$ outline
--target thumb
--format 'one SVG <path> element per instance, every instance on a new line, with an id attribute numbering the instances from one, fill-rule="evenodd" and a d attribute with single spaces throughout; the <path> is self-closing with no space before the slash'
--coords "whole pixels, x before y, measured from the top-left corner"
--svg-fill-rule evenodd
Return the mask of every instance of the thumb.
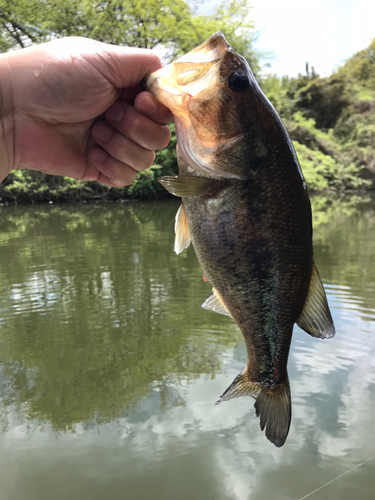
<path id="1" fill-rule="evenodd" d="M 116 88 L 122 88 L 133 87 L 139 84 L 144 77 L 161 68 L 162 66 L 160 59 L 154 52 L 148 49 L 142 49 L 108 45 L 109 44 L 102 44 L 106 46 L 105 50 L 106 53 L 103 61 L 107 67 L 108 71 L 107 77 Z"/>

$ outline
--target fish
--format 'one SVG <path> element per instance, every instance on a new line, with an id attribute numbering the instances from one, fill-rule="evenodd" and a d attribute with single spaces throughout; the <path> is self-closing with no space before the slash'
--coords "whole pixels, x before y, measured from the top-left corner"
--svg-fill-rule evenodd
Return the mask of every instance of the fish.
<path id="1" fill-rule="evenodd" d="M 158 178 L 160 182 L 171 194 L 183 198 L 175 220 L 175 250 L 178 255 L 192 243 L 206 281 L 212 285 L 212 292 L 201 307 L 231 317 L 241 330 L 247 350 L 247 365 L 224 392 L 216 404 L 243 396 L 253 396 L 256 415 L 268 440 L 277 447 L 283 446 L 289 433 L 292 413 L 291 396 L 287 365 L 294 323 L 315 338 L 326 339 L 335 336 L 335 329 L 324 289 L 313 256 L 311 208 L 306 185 L 295 151 L 284 126 L 276 111 L 260 88 L 246 59 L 233 50 L 221 32 L 217 32 L 201 45 L 170 64 L 153 73 L 144 80 L 143 86 L 172 111 L 176 128 L 179 175 Z"/>

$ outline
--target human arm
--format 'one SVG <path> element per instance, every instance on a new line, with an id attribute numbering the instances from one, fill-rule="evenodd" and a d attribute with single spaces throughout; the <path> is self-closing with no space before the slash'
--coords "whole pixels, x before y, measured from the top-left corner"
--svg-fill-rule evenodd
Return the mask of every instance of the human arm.
<path id="1" fill-rule="evenodd" d="M 166 146 L 170 138 L 170 132 L 166 124 L 171 118 L 171 113 L 147 92 L 141 92 L 138 83 L 147 75 L 161 67 L 159 59 L 151 51 L 114 46 L 78 37 L 62 39 L 0 55 L 0 182 L 13 168 L 26 168 L 52 174 L 68 176 L 82 180 L 97 180 L 106 185 L 118 187 L 132 183 L 138 171 L 145 169 L 153 163 L 155 150 Z"/>

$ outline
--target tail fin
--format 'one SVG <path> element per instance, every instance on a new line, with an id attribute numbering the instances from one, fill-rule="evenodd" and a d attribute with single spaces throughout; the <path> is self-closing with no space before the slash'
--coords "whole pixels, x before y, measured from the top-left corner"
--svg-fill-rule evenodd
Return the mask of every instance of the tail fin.
<path id="1" fill-rule="evenodd" d="M 291 421 L 291 401 L 289 381 L 287 377 L 284 382 L 274 387 L 263 387 L 254 405 L 256 412 L 256 416 L 260 416 L 260 424 L 261 430 L 265 430 L 266 437 L 277 447 L 283 446 L 288 435 Z"/>
<path id="2" fill-rule="evenodd" d="M 227 401 L 234 398 L 244 396 L 253 396 L 256 400 L 254 405 L 256 412 L 256 416 L 260 417 L 260 425 L 262 432 L 265 428 L 265 433 L 268 440 L 272 442 L 277 447 L 281 447 L 285 442 L 288 435 L 291 421 L 291 401 L 289 381 L 287 376 L 285 381 L 277 386 L 271 387 L 258 383 L 247 381 L 243 371 L 235 379 L 215 404 L 217 405 L 223 401 Z"/>

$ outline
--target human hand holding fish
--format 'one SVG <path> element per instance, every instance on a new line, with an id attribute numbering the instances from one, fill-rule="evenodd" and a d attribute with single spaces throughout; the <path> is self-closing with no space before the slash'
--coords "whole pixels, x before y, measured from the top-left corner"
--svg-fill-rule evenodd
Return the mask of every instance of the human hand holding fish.
<path id="1" fill-rule="evenodd" d="M 0 183 L 13 168 L 24 168 L 41 171 L 50 174 L 69 176 L 81 180 L 96 180 L 109 186 L 118 187 L 131 184 L 139 171 L 151 166 L 154 160 L 154 150 L 164 148 L 170 140 L 170 131 L 166 124 L 171 120 L 171 112 L 147 92 L 143 92 L 138 84 L 147 75 L 161 67 L 160 59 L 150 50 L 114 46 L 78 37 L 70 37 L 0 55 L 0 125 L 1 129 L 0 150 Z"/>
<path id="2" fill-rule="evenodd" d="M 179 175 L 159 179 L 164 188 L 183 199 L 176 216 L 175 229 L 175 250 L 178 254 L 192 243 L 206 279 L 214 288 L 202 307 L 232 317 L 242 332 L 247 350 L 247 365 L 216 403 L 242 396 L 252 396 L 255 400 L 255 410 L 267 438 L 279 448 L 285 443 L 291 422 L 291 400 L 287 364 L 293 328 L 295 323 L 315 338 L 331 338 L 335 332 L 324 289 L 313 259 L 311 208 L 304 179 L 292 144 L 278 115 L 259 87 L 246 60 L 232 49 L 221 33 L 216 33 L 203 44 L 171 64 L 155 72 L 145 80 L 144 85 L 156 98 L 173 112 L 176 126 Z"/>

